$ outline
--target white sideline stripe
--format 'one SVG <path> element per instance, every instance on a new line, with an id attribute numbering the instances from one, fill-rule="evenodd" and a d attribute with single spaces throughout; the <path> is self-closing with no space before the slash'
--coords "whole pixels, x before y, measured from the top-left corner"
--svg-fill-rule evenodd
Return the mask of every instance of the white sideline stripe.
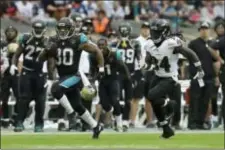
<path id="1" fill-rule="evenodd" d="M 106 145 L 97 147 L 96 145 L 82 146 L 84 145 L 78 145 L 66 146 L 68 145 L 63 146 L 63 145 L 55 146 L 39 145 L 29 146 L 13 145 L 10 146 L 14 147 L 18 147 L 18 149 L 24 148 L 28 149 L 31 148 L 34 150 L 47 149 L 51 150 L 55 149 L 60 150 L 58 149 L 75 150 L 79 149 L 86 150 L 117 150 L 121 149 L 126 150 L 143 150 L 164 149 L 162 146 L 161 148 L 157 145 L 158 146 L 150 144 L 148 145 L 138 145 L 138 146 L 134 144 L 130 145 L 130 144 L 128 145 Z M 219 150 L 221 148 L 215 148 L 207 147 L 204 145 L 183 145 L 179 146 L 178 144 L 169 144 L 169 146 L 173 146 L 177 148 L 182 148 L 180 149 L 184 150 L 192 148 L 200 150 L 200 149 L 203 150 L 203 149 L 206 150 L 218 149 Z M 167 148 L 168 150 L 173 148 Z"/>
<path id="2" fill-rule="evenodd" d="M 86 135 L 90 135 L 93 133 L 89 132 L 45 132 L 41 133 L 27 132 L 16 133 L 11 131 L 1 131 L 1 135 L 4 136 L 8 136 L 31 135 L 31 134 L 36 135 L 42 135 L 44 136 L 49 135 L 47 136 L 56 135 Z M 157 131 L 141 132 L 125 132 L 127 133 L 112 132 L 106 131 L 105 133 L 103 130 L 102 134 L 107 135 L 117 135 L 121 134 L 123 135 L 142 134 L 160 134 L 163 132 L 161 131 Z M 221 134 L 219 133 L 224 134 L 224 131 L 222 130 L 217 130 L 215 131 L 176 131 L 176 134 Z"/>

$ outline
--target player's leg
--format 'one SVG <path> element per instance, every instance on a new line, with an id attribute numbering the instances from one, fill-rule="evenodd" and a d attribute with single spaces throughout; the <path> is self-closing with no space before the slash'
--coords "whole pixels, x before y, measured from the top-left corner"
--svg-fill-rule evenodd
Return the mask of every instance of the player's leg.
<path id="1" fill-rule="evenodd" d="M 222 115 L 223 119 L 224 129 L 225 131 L 225 66 L 224 64 L 221 68 L 220 80 L 222 85 L 222 87 L 221 85 L 223 97 L 222 108 Z"/>
<path id="2" fill-rule="evenodd" d="M 125 96 L 124 101 L 125 103 L 123 109 L 123 125 L 124 131 L 126 131 L 129 125 L 130 113 L 131 106 L 131 102 L 133 94 L 133 91 L 132 82 L 124 79 L 123 84 L 124 84 L 124 88 Z"/>
<path id="3" fill-rule="evenodd" d="M 99 93 L 100 103 L 102 108 L 105 112 L 106 113 L 112 112 L 113 111 L 113 107 L 111 103 L 110 102 L 109 90 L 106 88 L 108 88 L 105 81 L 101 81 L 99 85 Z"/>
<path id="4" fill-rule="evenodd" d="M 69 84 L 72 82 L 74 83 L 70 85 L 70 86 L 74 86 L 72 85 L 79 82 L 79 79 L 76 79 L 76 77 L 72 78 L 74 76 L 71 76 L 62 78 L 58 81 L 53 83 L 50 91 L 53 97 L 58 100 L 58 101 L 62 107 L 66 110 L 68 118 L 69 124 L 69 130 L 72 129 L 74 129 L 76 125 L 76 115 L 74 109 L 68 99 L 66 95 L 65 96 L 66 91 L 70 90 L 71 88 L 70 89 Z"/>
<path id="5" fill-rule="evenodd" d="M 203 89 L 203 92 L 200 99 L 201 100 L 201 104 L 199 105 L 198 114 L 199 112 L 198 125 L 201 125 L 197 128 L 204 129 L 210 129 L 210 126 L 209 125 L 205 126 L 204 124 L 206 120 L 205 120 L 207 112 L 209 105 L 210 100 L 212 95 L 213 85 L 214 87 L 214 81 L 212 80 L 205 80 L 205 85 Z"/>
<path id="6" fill-rule="evenodd" d="M 81 119 L 83 119 L 93 130 L 93 138 L 98 138 L 100 133 L 103 129 L 103 128 L 100 124 L 99 126 L 96 120 L 94 120 L 94 119 L 87 109 L 84 107 L 81 101 L 80 91 L 79 88 L 73 88 L 73 90 L 72 91 L 66 92 L 66 95 L 68 99 L 69 99 L 71 103 L 73 99 L 73 104 L 71 105 L 73 105 L 76 112 L 77 112 Z"/>
<path id="7" fill-rule="evenodd" d="M 6 75 L 2 78 L 1 83 L 1 94 L 2 108 L 1 106 L 3 115 L 2 117 L 1 120 L 2 127 L 3 127 L 7 128 L 9 125 L 9 110 L 8 101 L 10 93 L 10 76 L 5 74 Z"/>
<path id="8" fill-rule="evenodd" d="M 18 98 L 19 94 L 18 91 L 19 93 L 18 86 L 18 82 L 19 76 L 12 76 L 11 79 L 11 85 L 15 98 L 16 102 L 14 108 L 14 113 L 12 117 L 12 122 L 13 120 L 15 125 L 16 124 L 15 119 L 18 113 L 18 108 L 19 110 L 18 105 Z M 25 121 L 25 118 L 24 119 Z"/>
<path id="9" fill-rule="evenodd" d="M 142 74 L 138 74 L 134 77 L 133 84 L 134 84 L 133 91 L 133 97 L 131 105 L 131 122 L 135 123 L 136 118 L 138 110 L 139 102 L 143 97 L 144 95 L 144 77 L 143 79 Z"/>
<path id="10" fill-rule="evenodd" d="M 172 100 L 167 101 L 166 97 L 171 91 L 175 83 L 172 78 L 160 78 L 155 76 L 152 82 L 150 89 L 148 93 L 148 98 L 151 102 L 153 107 L 153 109 L 158 120 L 158 125 L 163 128 L 163 132 L 162 137 L 164 138 L 168 138 L 174 135 L 174 131 L 170 128 L 169 123 L 169 119 L 171 119 L 172 115 L 174 112 L 175 102 Z"/>
<path id="11" fill-rule="evenodd" d="M 34 90 L 36 90 L 32 92 L 34 92 L 34 99 L 36 104 L 35 105 L 35 123 L 34 132 L 43 132 L 44 124 L 44 122 L 43 117 L 45 108 L 46 92 L 46 88 L 44 86 L 46 81 L 46 77 L 42 74 L 39 74 L 33 77 L 35 81 L 36 84 L 35 85 Z"/>
<path id="12" fill-rule="evenodd" d="M 188 128 L 191 129 L 197 129 L 198 112 L 199 105 L 202 105 L 198 102 L 201 100 L 199 100 L 201 96 L 202 90 L 199 86 L 197 80 L 192 80 L 190 84 L 190 102 L 189 106 L 188 123 Z"/>
<path id="13" fill-rule="evenodd" d="M 172 100 L 176 101 L 177 106 L 176 104 L 174 115 L 172 119 L 172 126 L 176 128 L 175 129 L 179 130 L 181 129 L 180 125 L 181 115 L 181 85 L 178 83 L 174 85 L 173 91 L 169 94 L 169 98 Z"/>
<path id="14" fill-rule="evenodd" d="M 27 113 L 29 108 L 29 104 L 32 98 L 32 90 L 31 82 L 32 74 L 26 73 L 28 72 L 23 71 L 20 76 L 19 78 L 18 85 L 19 91 L 18 108 L 18 113 L 16 117 L 16 123 L 14 131 L 16 132 L 20 132 L 24 129 L 23 122 L 25 117 Z"/>
<path id="15" fill-rule="evenodd" d="M 210 120 L 210 115 L 212 120 L 213 121 L 213 125 L 215 128 L 218 127 L 219 123 L 218 122 L 218 104 L 217 106 L 218 93 L 219 87 L 214 85 L 212 92 L 211 105 L 211 111 L 212 113 L 208 115 L 208 123 Z"/>
<path id="16" fill-rule="evenodd" d="M 153 77 L 154 73 L 154 71 L 147 71 L 145 74 L 145 84 L 144 89 L 145 105 L 146 119 L 147 123 L 146 121 L 146 127 L 149 128 L 155 127 L 155 124 L 152 123 L 153 112 L 152 107 L 150 100 L 148 100 L 148 92 L 150 88 L 151 81 Z"/>
<path id="17" fill-rule="evenodd" d="M 121 109 L 119 98 L 120 100 L 120 89 L 119 82 L 116 80 L 110 82 L 112 83 L 107 86 L 110 102 L 114 109 L 113 113 L 115 117 L 116 125 L 116 130 L 118 131 L 122 131 L 122 124 L 123 126 Z"/>

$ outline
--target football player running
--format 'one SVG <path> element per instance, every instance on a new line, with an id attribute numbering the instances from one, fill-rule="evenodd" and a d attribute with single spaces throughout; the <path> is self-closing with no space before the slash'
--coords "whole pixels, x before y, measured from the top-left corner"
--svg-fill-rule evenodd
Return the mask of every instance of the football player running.
<path id="1" fill-rule="evenodd" d="M 9 125 L 10 120 L 9 119 L 9 107 L 8 102 L 10 94 L 10 88 L 12 88 L 15 98 L 16 98 L 15 113 L 17 113 L 17 104 L 18 94 L 17 81 L 18 79 L 16 75 L 11 75 L 9 71 L 10 70 L 11 62 L 12 58 L 18 47 L 18 45 L 16 42 L 18 32 L 16 28 L 12 26 L 10 26 L 5 29 L 5 38 L 7 39 L 1 39 L 1 53 L 1 57 L 8 60 L 9 67 L 5 68 L 4 74 L 2 71 L 1 90 L 1 95 L 2 105 L 3 117 L 1 120 L 3 128 L 4 127 L 8 127 Z"/>
<path id="2" fill-rule="evenodd" d="M 30 101 L 33 99 L 35 100 L 35 121 L 34 132 L 43 132 L 44 123 L 43 118 L 44 111 L 45 105 L 45 90 L 44 86 L 46 81 L 46 77 L 44 75 L 42 70 L 43 66 L 43 62 L 37 62 L 36 60 L 39 54 L 43 51 L 46 39 L 48 39 L 44 35 L 46 30 L 46 26 L 44 22 L 40 20 L 38 20 L 32 23 L 32 33 L 24 34 L 20 36 L 19 41 L 19 46 L 12 60 L 12 65 L 10 69 L 11 75 L 15 75 L 17 68 L 17 63 L 20 56 L 23 55 L 23 65 L 21 73 L 19 79 L 19 89 L 18 114 L 16 118 L 16 125 L 14 131 L 16 132 L 20 132 L 24 130 L 23 123 L 24 119 L 28 110 Z"/>
<path id="3" fill-rule="evenodd" d="M 145 47 L 148 54 L 146 59 L 148 64 L 153 64 L 155 67 L 155 74 L 150 84 L 147 98 L 151 101 L 153 109 L 158 120 L 158 125 L 163 128 L 163 134 L 160 136 L 163 138 L 169 138 L 174 135 L 174 131 L 172 129 L 169 125 L 169 121 L 172 116 L 174 112 L 174 108 L 177 104 L 172 100 L 165 99 L 172 93 L 175 86 L 176 86 L 178 75 L 178 57 L 179 53 L 182 54 L 192 62 L 198 70 L 196 75 L 196 79 L 201 80 L 204 75 L 204 73 L 200 63 L 199 59 L 195 53 L 191 50 L 183 46 L 183 41 L 179 37 L 171 35 L 171 31 L 169 23 L 163 19 L 158 19 L 153 21 L 150 28 L 151 30 L 151 41 L 150 39 Z"/>
<path id="4" fill-rule="evenodd" d="M 132 82 L 131 80 L 127 80 L 121 74 L 120 86 L 121 84 L 121 93 L 124 88 L 125 97 L 124 100 L 125 104 L 123 110 L 123 131 L 125 132 L 128 130 L 129 126 L 130 112 L 131 102 L 132 98 L 136 99 L 140 99 L 143 95 L 144 85 L 141 79 L 143 78 L 140 68 L 141 68 L 140 64 L 141 56 L 141 47 L 140 43 L 136 40 L 130 40 L 129 38 L 132 30 L 130 25 L 128 24 L 120 24 L 119 29 L 120 37 L 116 47 L 116 52 L 117 50 L 120 54 L 124 63 L 126 64 L 132 77 Z"/>
<path id="5" fill-rule="evenodd" d="M 74 109 L 82 119 L 90 125 L 93 130 L 93 138 L 95 139 L 99 137 L 99 135 L 103 129 L 102 125 L 98 124 L 91 115 L 85 108 L 82 104 L 81 100 L 80 91 L 80 87 L 79 85 L 81 81 L 78 70 L 80 58 L 82 50 L 95 54 L 97 60 L 100 74 L 104 74 L 104 59 L 100 50 L 94 45 L 89 43 L 86 35 L 82 34 L 74 34 L 73 21 L 69 18 L 61 18 L 57 25 L 56 29 L 57 35 L 49 38 L 48 44 L 43 52 L 39 57 L 39 61 L 44 61 L 48 59 L 48 69 L 49 79 L 52 80 L 48 84 L 52 94 L 66 110 L 68 114 L 68 120 L 75 120 L 75 114 Z M 59 81 L 52 83 L 55 78 L 54 73 L 55 65 L 59 75 Z M 73 126 L 72 124 L 68 126 Z"/>
<path id="6" fill-rule="evenodd" d="M 96 43 L 101 50 L 103 54 L 105 62 L 104 66 L 105 68 L 105 74 L 99 81 L 99 93 L 100 103 L 105 112 L 108 113 L 111 111 L 115 115 L 116 127 L 116 131 L 121 132 L 122 130 L 122 116 L 121 109 L 119 101 L 120 97 L 120 89 L 119 85 L 118 74 L 122 74 L 126 80 L 130 81 L 131 80 L 129 71 L 125 64 L 120 57 L 120 55 L 118 51 L 116 52 L 112 52 L 112 51 L 108 46 L 107 40 L 103 38 Z M 95 66 L 94 59 L 90 59 L 92 64 L 91 66 Z"/>

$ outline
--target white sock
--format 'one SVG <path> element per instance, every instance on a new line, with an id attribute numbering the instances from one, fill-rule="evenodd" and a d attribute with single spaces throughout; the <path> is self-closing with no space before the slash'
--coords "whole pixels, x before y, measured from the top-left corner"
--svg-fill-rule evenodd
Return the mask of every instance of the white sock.
<path id="1" fill-rule="evenodd" d="M 89 111 L 86 110 L 80 117 L 87 123 L 92 127 L 90 128 L 95 128 L 97 125 L 96 119 L 95 121 L 94 119 L 89 112 Z"/>
<path id="2" fill-rule="evenodd" d="M 64 94 L 63 96 L 59 101 L 59 102 L 65 109 L 68 114 L 70 114 L 74 112 L 74 110 L 71 105 L 66 96 Z"/>
<path id="3" fill-rule="evenodd" d="M 129 126 L 129 121 L 125 120 L 123 120 L 123 125 L 125 126 Z"/>
<path id="4" fill-rule="evenodd" d="M 116 124 L 117 122 L 117 127 L 122 128 L 122 115 L 118 115 L 120 116 L 115 116 Z"/>

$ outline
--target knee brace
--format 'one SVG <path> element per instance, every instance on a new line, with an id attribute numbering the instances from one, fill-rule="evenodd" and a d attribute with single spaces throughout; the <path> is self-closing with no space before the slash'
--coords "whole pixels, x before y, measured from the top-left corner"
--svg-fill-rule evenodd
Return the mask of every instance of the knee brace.
<path id="1" fill-rule="evenodd" d="M 52 96 L 58 100 L 61 99 L 64 93 L 62 87 L 61 88 L 59 84 L 58 83 L 58 82 L 54 83 L 53 84 L 51 90 Z"/>

